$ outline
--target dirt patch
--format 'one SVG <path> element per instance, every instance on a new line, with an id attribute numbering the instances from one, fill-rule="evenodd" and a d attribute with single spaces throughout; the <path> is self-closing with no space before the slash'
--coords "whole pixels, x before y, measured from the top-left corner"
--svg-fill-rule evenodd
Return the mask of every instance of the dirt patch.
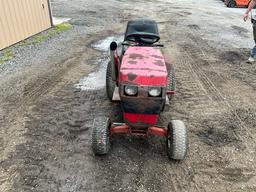
<path id="1" fill-rule="evenodd" d="M 0 152 L 2 152 L 4 148 L 3 145 L 4 147 L 4 141 L 1 137 L 0 139 Z"/>
<path id="2" fill-rule="evenodd" d="M 254 175 L 249 173 L 250 174 L 246 174 L 245 170 L 241 168 L 226 168 L 222 170 L 219 173 L 223 180 L 226 180 L 232 182 L 248 182 Z M 248 170 L 246 171 L 248 172 Z"/>
<path id="3" fill-rule="evenodd" d="M 248 37 L 248 32 L 250 32 L 246 29 L 238 26 L 232 25 L 232 27 L 231 25 L 232 29 L 236 30 L 237 33 L 242 36 Z"/>
<path id="4" fill-rule="evenodd" d="M 246 55 L 244 54 L 242 50 L 238 50 L 240 51 L 227 51 L 223 52 L 220 56 L 220 58 L 226 61 L 230 62 L 234 64 L 239 64 L 247 59 Z"/>
<path id="5" fill-rule="evenodd" d="M 208 119 L 203 121 L 199 123 L 202 129 L 197 131 L 195 134 L 205 143 L 211 146 L 219 147 L 222 146 L 229 145 L 233 145 L 237 147 L 241 147 L 242 143 L 241 142 L 237 136 L 239 128 L 239 126 L 234 119 L 232 121 L 231 117 L 233 117 L 229 114 L 223 114 L 223 116 L 216 116 L 214 121 Z"/>
<path id="6" fill-rule="evenodd" d="M 197 25 L 188 25 L 188 27 L 192 29 L 199 30 L 201 28 Z"/>
<path id="7" fill-rule="evenodd" d="M 256 128 L 256 120 L 255 122 L 256 116 L 256 109 L 254 108 L 249 107 L 247 108 L 239 108 L 235 110 L 235 113 L 238 115 L 242 122 L 245 122 L 246 126 L 247 127 L 245 128 L 249 130 L 244 130 L 244 131 L 249 132 L 256 133 L 255 126 Z"/>
<path id="8" fill-rule="evenodd" d="M 49 100 L 45 100 L 37 104 L 33 110 L 33 116 L 27 114 L 29 120 L 26 124 L 28 131 L 25 136 L 29 142 L 22 145 L 18 146 L 17 151 L 16 158 L 24 160 L 25 164 L 20 167 L 21 179 L 18 184 L 22 183 L 22 188 L 26 190 L 46 191 L 69 190 L 74 189 L 84 191 L 92 191 L 96 190 L 105 191 L 115 191 L 128 189 L 135 190 L 144 183 L 141 178 L 148 155 L 152 153 L 156 157 L 167 163 L 169 162 L 166 157 L 163 143 L 158 140 L 152 138 L 151 142 L 159 143 L 156 145 L 152 144 L 145 139 L 129 137 L 117 136 L 112 139 L 112 148 L 109 156 L 103 157 L 95 157 L 92 152 L 90 144 L 91 140 L 91 126 L 95 115 L 105 115 L 116 118 L 112 121 L 120 122 L 120 110 L 119 105 L 113 105 L 106 99 L 105 90 L 73 92 L 68 89 L 61 91 Z M 148 189 L 157 189 L 160 181 L 153 176 L 154 182 L 147 182 Z M 159 167 L 160 169 L 153 174 L 158 176 L 163 168 Z M 113 163 L 114 160 L 119 163 Z"/>

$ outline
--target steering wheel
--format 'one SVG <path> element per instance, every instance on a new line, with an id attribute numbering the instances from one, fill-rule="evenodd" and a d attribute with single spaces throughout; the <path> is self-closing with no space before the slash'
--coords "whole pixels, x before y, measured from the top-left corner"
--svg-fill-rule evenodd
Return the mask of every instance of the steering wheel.
<path id="1" fill-rule="evenodd" d="M 143 44 L 153 44 L 159 41 L 160 38 L 158 36 L 145 34 L 134 34 L 132 35 L 131 35 L 126 38 L 128 41 L 137 42 Z"/>

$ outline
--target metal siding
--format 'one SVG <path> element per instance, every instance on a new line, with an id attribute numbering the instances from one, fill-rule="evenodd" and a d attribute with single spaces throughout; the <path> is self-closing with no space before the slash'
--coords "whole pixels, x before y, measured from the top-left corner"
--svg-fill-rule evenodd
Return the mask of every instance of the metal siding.
<path id="1" fill-rule="evenodd" d="M 46 21 L 46 25 L 48 26 L 52 26 L 51 18 L 52 20 L 50 13 L 50 9 L 49 11 L 50 7 L 50 4 L 48 0 L 43 0 L 45 6 L 44 10 L 45 16 L 45 18 L 50 18 L 46 20 L 47 19 L 43 20 Z"/>
<path id="2" fill-rule="evenodd" d="M 3 8 L 4 7 L 0 6 L 0 48 L 1 47 L 5 46 L 3 45 L 7 43 L 5 43 L 5 38 L 2 38 L 5 36 L 4 31 L 5 30 L 1 30 L 4 26 L 3 23 L 2 19 L 3 20 L 2 14 L 3 16 Z"/>
<path id="3" fill-rule="evenodd" d="M 14 1 L 16 0 L 9 0 L 8 3 L 8 11 L 10 14 L 10 29 L 13 33 L 13 42 L 14 42 L 18 41 L 16 40 L 20 38 L 20 29 L 18 28 L 18 24 L 17 19 L 18 21 L 16 14 L 15 16 L 15 11 L 14 7 L 15 3 Z M 12 10 L 14 11 L 11 11 Z"/>
<path id="4" fill-rule="evenodd" d="M 53 22 L 52 13 L 50 0 L 47 0 L 48 8 L 49 13 L 50 21 L 51 26 L 53 26 Z"/>
<path id="5" fill-rule="evenodd" d="M 20 9 L 18 5 L 18 2 L 14 3 L 13 2 L 13 6 L 14 14 L 16 16 L 14 16 L 16 19 L 15 18 L 16 26 L 18 30 L 16 30 L 20 33 L 17 33 L 17 37 L 18 39 L 22 39 L 24 35 L 23 29 L 21 25 L 21 18 L 19 14 L 19 11 Z M 16 0 L 12 0 L 10 1 L 14 1 Z"/>
<path id="6" fill-rule="evenodd" d="M 42 30 L 44 25 L 43 18 L 43 14 L 40 10 L 42 6 L 40 2 L 40 0 L 35 0 L 37 1 L 36 4 L 36 12 L 40 13 L 38 15 L 38 17 L 40 22 L 39 23 L 41 31 Z"/>
<path id="7" fill-rule="evenodd" d="M 26 36 L 28 32 L 26 31 L 28 31 L 28 27 L 26 26 L 28 26 L 26 16 L 24 12 L 23 4 L 22 2 L 18 0 L 16 4 L 17 8 L 16 11 L 17 9 L 17 17 L 19 17 L 19 20 L 18 21 L 20 25 L 20 31 L 21 29 L 20 33 L 22 38 L 20 39 L 24 39 Z"/>
<path id="8" fill-rule="evenodd" d="M 30 24 L 30 29 L 28 35 L 30 36 L 34 34 L 35 27 L 34 25 L 32 12 L 31 7 L 31 3 L 30 1 L 32 0 L 25 0 L 26 4 L 25 2 L 25 6 L 24 8 L 27 13 L 29 22 Z"/>
<path id="9" fill-rule="evenodd" d="M 1 17 L 4 19 L 1 19 L 3 23 L 3 27 L 2 30 L 4 31 L 4 35 L 3 37 L 7 43 L 11 43 L 12 42 L 14 37 L 13 36 L 13 31 L 11 31 L 10 14 L 9 10 L 8 12 L 9 6 L 8 8 L 8 3 L 4 3 L 4 4 L 0 6 L 1 8 L 2 6 L 2 12 L 3 10 Z"/>
<path id="10" fill-rule="evenodd" d="M 25 39 L 42 31 L 51 27 L 51 20 L 50 16 L 48 0 L 0 0 L 0 50 L 13 44 Z M 42 4 L 44 4 L 44 9 L 42 5 Z"/>
<path id="11" fill-rule="evenodd" d="M 40 6 L 41 6 L 42 9 L 42 4 L 44 4 L 44 12 L 42 12 L 42 16 L 43 18 L 47 16 L 46 13 L 47 13 L 46 8 L 47 5 L 44 3 L 44 0 L 40 0 L 41 4 Z M 43 25 L 46 25 L 47 24 L 46 20 L 41 20 L 43 21 Z"/>

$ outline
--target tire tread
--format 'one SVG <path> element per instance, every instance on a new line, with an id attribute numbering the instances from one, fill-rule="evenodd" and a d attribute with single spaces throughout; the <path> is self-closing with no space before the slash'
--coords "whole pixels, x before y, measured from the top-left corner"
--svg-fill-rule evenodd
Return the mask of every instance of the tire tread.
<path id="1" fill-rule="evenodd" d="M 96 156 L 97 155 L 104 155 L 108 153 L 110 147 L 109 136 L 109 122 L 108 118 L 104 117 L 98 117 L 94 119 L 92 137 L 92 149 Z"/>

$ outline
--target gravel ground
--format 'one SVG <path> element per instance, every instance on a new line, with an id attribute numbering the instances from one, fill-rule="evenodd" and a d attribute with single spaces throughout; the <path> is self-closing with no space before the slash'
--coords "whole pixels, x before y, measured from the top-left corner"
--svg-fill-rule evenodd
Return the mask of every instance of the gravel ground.
<path id="1" fill-rule="evenodd" d="M 0 191 L 105 191 L 228 191 L 256 191 L 255 152 L 255 124 L 256 66 L 245 63 L 249 53 L 249 48 L 253 46 L 251 25 L 242 21 L 243 9 L 229 9 L 224 6 L 222 1 L 202 0 L 178 0 L 174 2 L 163 0 L 154 1 L 136 0 L 127 1 L 115 0 L 104 1 L 80 0 L 52 0 L 52 4 L 54 16 L 71 17 L 72 28 L 41 43 L 29 46 L 16 45 L 12 47 L 15 57 L 10 61 L 0 66 Z M 112 104 L 106 98 L 103 82 L 107 54 L 104 47 L 109 37 L 120 38 L 124 31 L 127 21 L 138 16 L 150 17 L 158 21 L 165 55 L 172 60 L 176 67 L 177 85 L 178 90 L 169 109 L 161 117 L 160 121 L 166 125 L 170 119 L 182 119 L 189 129 L 189 151 L 186 159 L 180 163 L 167 160 L 163 138 L 155 138 L 143 139 L 124 136 L 113 137 L 111 153 L 105 157 L 95 157 L 90 149 L 91 127 L 94 117 L 104 114 L 119 117 L 121 113 L 118 104 Z M 100 86 L 93 85 L 96 81 Z"/>

